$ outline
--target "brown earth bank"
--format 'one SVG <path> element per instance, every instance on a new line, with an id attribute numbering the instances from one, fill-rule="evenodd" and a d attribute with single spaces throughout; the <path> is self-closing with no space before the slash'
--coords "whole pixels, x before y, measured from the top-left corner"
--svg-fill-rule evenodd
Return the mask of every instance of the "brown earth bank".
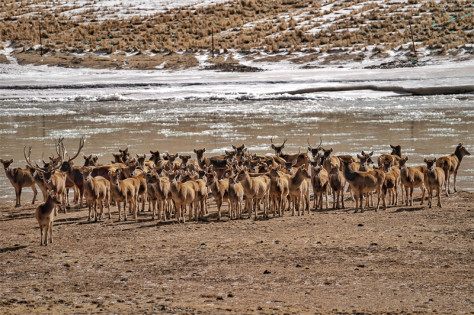
<path id="1" fill-rule="evenodd" d="M 271 314 L 434 313 L 450 314 L 473 313 L 474 193 L 459 192 L 442 198 L 443 208 L 420 206 L 418 197 L 414 206 L 392 206 L 376 212 L 371 207 L 362 213 L 354 213 L 352 202 L 347 200 L 346 209 L 314 211 L 309 215 L 292 217 L 287 211 L 283 217 L 264 219 L 216 220 L 215 203 L 211 202 L 210 214 L 202 221 L 181 223 L 152 221 L 150 212 L 141 212 L 137 219 L 119 223 L 116 207 L 112 207 L 112 218 L 89 224 L 86 209 L 72 209 L 66 214 L 60 213 L 54 224 L 54 242 L 46 247 L 40 245 L 40 232 L 33 214 L 35 207 L 29 204 L 19 208 L 13 208 L 13 203 L 0 203 L 0 312 L 4 314 L 19 313 L 160 313 L 188 314 L 205 313 Z"/>

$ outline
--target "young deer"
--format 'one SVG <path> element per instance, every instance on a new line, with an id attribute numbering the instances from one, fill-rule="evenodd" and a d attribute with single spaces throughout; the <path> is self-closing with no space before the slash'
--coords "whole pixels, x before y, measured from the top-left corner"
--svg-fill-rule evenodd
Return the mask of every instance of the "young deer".
<path id="1" fill-rule="evenodd" d="M 340 163 L 333 163 L 336 161 L 333 159 L 329 159 L 325 161 L 330 161 L 329 165 L 330 165 L 329 179 L 329 183 L 333 193 L 333 209 L 339 209 L 340 207 L 339 202 L 339 198 L 341 201 L 341 207 L 344 208 L 344 193 L 345 179 L 343 174 L 340 168 Z"/>
<path id="2" fill-rule="evenodd" d="M 49 194 L 46 200 L 46 202 L 38 206 L 35 212 L 35 217 L 38 222 L 41 236 L 40 241 L 41 246 L 45 245 L 46 247 L 48 244 L 48 230 L 49 232 L 49 242 L 52 243 L 53 241 L 52 231 L 53 229 L 54 213 L 53 212 L 56 206 L 60 204 L 60 201 L 56 197 L 51 194 Z"/>
<path id="3" fill-rule="evenodd" d="M 222 219 L 221 218 L 221 208 L 224 201 L 227 201 L 228 205 L 228 211 L 230 215 L 231 207 L 229 197 L 228 192 L 229 194 L 229 179 L 227 178 L 219 180 L 216 172 L 211 172 L 206 174 L 207 182 L 208 187 L 209 187 L 214 198 L 217 206 L 218 216 L 218 220 Z"/>
<path id="4" fill-rule="evenodd" d="M 409 157 L 405 157 L 400 159 L 399 163 L 401 182 L 405 190 L 406 197 L 405 201 L 407 206 L 413 206 L 413 189 L 419 187 L 422 191 L 421 205 L 423 205 L 425 193 L 424 184 L 424 173 L 426 169 L 426 165 L 414 167 L 407 167 L 406 163 Z M 403 196 L 403 190 L 402 193 Z"/>
<path id="5" fill-rule="evenodd" d="M 23 187 L 31 187 L 33 191 L 33 197 L 32 204 L 34 204 L 37 196 L 37 192 L 34 179 L 31 173 L 28 169 L 14 168 L 10 167 L 13 162 L 13 159 L 6 161 L 0 158 L 0 162 L 3 164 L 6 176 L 10 181 L 15 190 L 16 200 L 15 207 L 21 207 L 21 195 Z"/>
<path id="6" fill-rule="evenodd" d="M 393 167 L 395 159 L 389 160 L 387 159 L 383 161 L 383 170 L 385 173 L 385 179 L 383 187 L 385 196 L 388 192 L 389 202 L 392 205 L 397 205 L 398 201 L 398 184 L 400 180 L 400 169 L 397 167 Z"/>
<path id="7" fill-rule="evenodd" d="M 193 183 L 189 181 L 184 183 L 180 182 L 176 177 L 171 182 L 170 189 L 172 197 L 176 207 L 176 216 L 178 222 L 185 222 L 185 217 L 186 207 L 189 206 L 189 214 L 190 220 L 192 219 L 193 211 L 196 201 L 196 192 Z"/>
<path id="8" fill-rule="evenodd" d="M 436 205 L 441 208 L 441 196 L 440 198 L 442 187 L 445 182 L 445 175 L 443 169 L 439 167 L 436 167 L 436 159 L 426 159 L 425 157 L 424 161 L 427 165 L 427 168 L 424 173 L 424 183 L 426 188 L 428 192 L 428 205 L 430 209 L 432 206 L 433 189 L 437 191 L 438 204 Z"/>
<path id="9" fill-rule="evenodd" d="M 310 176 L 304 167 L 299 167 L 296 172 L 288 177 L 290 203 L 290 207 L 292 210 L 292 215 L 295 216 L 295 208 L 298 212 L 298 217 L 301 213 L 300 212 L 301 206 L 303 206 L 302 213 L 304 215 L 305 208 L 310 215 L 310 203 L 309 196 Z"/>
<path id="10" fill-rule="evenodd" d="M 147 177 L 148 187 L 147 191 L 149 197 L 152 210 L 152 219 L 155 220 L 155 215 L 157 212 L 158 220 L 167 221 L 167 215 L 172 204 L 170 188 L 170 181 L 167 176 L 161 177 L 157 173 L 153 173 Z"/>
<path id="11" fill-rule="evenodd" d="M 328 209 L 328 197 L 329 179 L 329 175 L 327 171 L 323 167 L 317 163 L 314 163 L 311 169 L 311 181 L 313 189 L 314 199 L 314 209 L 317 210 L 318 208 L 322 210 L 323 208 L 323 197 L 325 194 L 326 200 L 326 209 Z"/>
<path id="12" fill-rule="evenodd" d="M 450 187 L 450 178 L 451 174 L 454 174 L 454 192 L 457 192 L 456 185 L 456 179 L 458 170 L 462 161 L 463 157 L 467 155 L 471 155 L 463 145 L 462 143 L 459 143 L 455 150 L 454 154 L 449 155 L 440 157 L 436 161 L 436 166 L 442 168 L 445 174 L 445 185 L 446 197 L 451 193 Z"/>

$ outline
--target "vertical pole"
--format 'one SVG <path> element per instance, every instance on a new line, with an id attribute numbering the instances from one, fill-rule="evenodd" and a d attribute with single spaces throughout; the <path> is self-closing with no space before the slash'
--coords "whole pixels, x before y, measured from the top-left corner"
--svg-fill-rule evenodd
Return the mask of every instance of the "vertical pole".
<path id="1" fill-rule="evenodd" d="M 42 37 L 41 32 L 42 34 L 42 27 L 41 29 L 42 19 L 42 11 L 40 12 L 39 25 L 39 32 L 40 48 L 40 55 L 43 56 L 43 52 Z"/>
<path id="2" fill-rule="evenodd" d="M 414 37 L 411 24 L 410 22 L 409 26 L 412 40 L 412 45 L 413 51 L 416 55 L 416 50 L 414 41 Z"/>

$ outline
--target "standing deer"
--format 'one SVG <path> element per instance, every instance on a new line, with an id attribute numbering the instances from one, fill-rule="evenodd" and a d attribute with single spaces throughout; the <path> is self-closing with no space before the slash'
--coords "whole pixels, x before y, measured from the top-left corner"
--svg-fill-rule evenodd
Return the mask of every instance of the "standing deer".
<path id="1" fill-rule="evenodd" d="M 84 196 L 87 204 L 89 208 L 89 212 L 88 221 L 91 221 L 91 216 L 92 208 L 94 208 L 94 215 L 96 223 L 99 215 L 97 211 L 98 205 L 100 209 L 100 214 L 101 220 L 103 217 L 103 212 L 104 202 L 108 210 L 109 219 L 111 219 L 110 204 L 110 182 L 105 178 L 101 176 L 93 177 L 91 175 L 91 168 L 86 168 L 83 173 L 84 191 Z"/>
<path id="2" fill-rule="evenodd" d="M 31 187 L 33 191 L 33 197 L 32 204 L 34 204 L 37 196 L 37 192 L 34 179 L 31 173 L 28 169 L 14 168 L 10 167 L 13 162 L 13 159 L 6 161 L 0 158 L 0 162 L 3 164 L 6 176 L 10 181 L 15 190 L 16 198 L 15 207 L 21 207 L 21 195 L 23 187 Z"/>
<path id="3" fill-rule="evenodd" d="M 344 208 L 344 193 L 345 179 L 343 174 L 340 168 L 340 163 L 335 163 L 335 159 L 329 159 L 325 161 L 330 161 L 329 165 L 330 169 L 329 174 L 329 183 L 333 193 L 333 209 L 339 209 L 340 207 Z M 339 202 L 339 198 L 341 201 L 341 207 Z"/>
<path id="4" fill-rule="evenodd" d="M 255 209 L 255 219 L 259 218 L 258 217 L 258 211 L 260 207 L 260 202 L 264 201 L 263 202 L 264 206 L 264 216 L 268 218 L 268 194 L 270 186 L 269 180 L 267 176 L 250 177 L 247 168 L 243 167 L 245 168 L 239 170 L 237 177 L 237 181 L 241 183 L 245 194 L 246 202 L 246 208 L 248 212 L 250 217 L 253 209 Z"/>
<path id="5" fill-rule="evenodd" d="M 288 181 L 289 192 L 290 202 L 290 207 L 292 211 L 292 216 L 296 215 L 295 214 L 295 210 L 299 211 L 298 212 L 298 216 L 301 215 L 300 211 L 302 206 L 302 213 L 304 215 L 305 208 L 310 215 L 310 202 L 309 197 L 310 176 L 307 171 L 304 167 L 299 167 L 293 175 L 287 175 Z"/>
<path id="6" fill-rule="evenodd" d="M 329 175 L 327 171 L 317 162 L 312 162 L 311 175 L 311 181 L 313 189 L 314 199 L 314 204 L 313 206 L 315 210 L 319 208 L 319 209 L 323 210 L 323 197 L 325 194 L 326 200 L 326 209 L 328 209 L 328 197 L 329 179 Z"/>
<path id="7" fill-rule="evenodd" d="M 120 180 L 121 174 L 121 170 L 119 169 L 114 171 L 113 170 L 109 171 L 109 176 L 111 196 L 112 200 L 117 204 L 119 215 L 119 221 L 123 220 L 122 219 L 120 207 L 120 203 L 124 201 L 123 211 L 124 209 L 124 220 L 127 221 L 127 216 L 126 205 L 129 204 L 129 210 L 132 209 L 134 214 L 135 219 L 136 219 L 138 199 L 138 194 L 140 183 L 135 180 L 136 179 L 131 178 Z"/>
<path id="8" fill-rule="evenodd" d="M 228 205 L 229 216 L 231 211 L 229 196 L 229 179 L 225 178 L 219 181 L 216 171 L 206 174 L 207 180 L 207 184 L 210 189 L 215 201 L 217 206 L 218 216 L 218 220 L 222 219 L 221 218 L 221 208 L 224 201 L 227 201 Z"/>
<path id="9" fill-rule="evenodd" d="M 45 202 L 38 206 L 35 212 L 35 218 L 36 218 L 40 228 L 40 232 L 41 236 L 40 241 L 41 246 L 45 245 L 46 247 L 48 244 L 48 230 L 49 232 L 49 242 L 52 243 L 53 241 L 52 231 L 53 229 L 54 215 L 53 211 L 56 206 L 60 204 L 60 201 L 56 197 L 51 194 L 49 194 Z"/>
<path id="10" fill-rule="evenodd" d="M 422 191 L 421 205 L 423 205 L 425 195 L 424 182 L 424 173 L 426 169 L 426 165 L 414 167 L 407 167 L 406 163 L 409 157 L 405 157 L 400 159 L 399 163 L 401 182 L 405 190 L 406 198 L 405 200 L 407 205 L 413 206 L 413 189 L 419 187 Z"/>
<path id="11" fill-rule="evenodd" d="M 426 159 L 425 157 L 424 161 L 427 165 L 427 168 L 424 173 L 424 183 L 426 188 L 428 192 L 428 205 L 430 209 L 432 206 L 433 189 L 437 191 L 438 204 L 436 205 L 441 208 L 441 196 L 440 198 L 442 187 L 445 182 L 445 175 L 443 169 L 439 167 L 436 167 L 436 158 L 432 159 Z"/>
<path id="12" fill-rule="evenodd" d="M 242 209 L 242 205 L 244 196 L 244 192 L 243 187 L 241 184 L 236 181 L 236 177 L 232 176 L 228 178 L 229 182 L 229 197 L 230 209 L 230 213 L 229 215 L 231 219 L 236 219 L 241 217 Z"/>
<path id="13" fill-rule="evenodd" d="M 270 191 L 269 189 L 270 203 L 272 204 L 273 214 L 274 217 L 278 211 L 278 216 L 283 216 L 284 209 L 285 209 L 287 198 L 289 194 L 289 182 L 287 178 L 281 178 L 285 176 L 285 174 L 279 172 L 281 166 L 271 169 L 269 174 L 270 176 Z"/>
<path id="14" fill-rule="evenodd" d="M 459 143 L 455 150 L 454 154 L 449 155 L 440 157 L 436 161 L 436 166 L 442 168 L 445 174 L 445 184 L 444 182 L 446 194 L 447 197 L 451 192 L 450 187 L 450 178 L 451 174 L 454 174 L 454 192 L 457 192 L 456 185 L 456 179 L 458 170 L 462 161 L 463 157 L 467 155 L 471 155 L 463 145 L 462 143 Z"/>
<path id="15" fill-rule="evenodd" d="M 176 207 L 176 215 L 178 223 L 182 221 L 184 224 L 185 220 L 185 215 L 186 209 L 189 205 L 189 215 L 191 220 L 193 211 L 196 201 L 196 192 L 193 183 L 189 181 L 184 183 L 180 182 L 176 177 L 170 182 L 170 189 L 172 197 Z"/>
<path id="16" fill-rule="evenodd" d="M 283 143 L 279 146 L 276 146 L 273 142 L 271 137 L 271 148 L 275 151 L 275 155 L 279 157 L 284 159 L 287 162 L 291 163 L 296 160 L 296 165 L 295 163 L 294 167 L 299 167 L 303 165 L 304 165 L 306 170 L 308 170 L 309 163 L 308 162 L 308 157 L 306 153 L 305 152 L 301 153 L 293 154 L 283 154 L 282 151 L 285 146 L 287 139 L 285 138 Z"/>
<path id="17" fill-rule="evenodd" d="M 383 165 L 385 159 L 386 160 L 394 160 L 394 166 L 399 164 L 399 160 L 402 156 L 401 147 L 400 145 L 396 145 L 396 146 L 391 145 L 389 146 L 393 149 L 392 150 L 391 154 L 382 154 L 378 159 L 378 165 L 381 166 Z"/>

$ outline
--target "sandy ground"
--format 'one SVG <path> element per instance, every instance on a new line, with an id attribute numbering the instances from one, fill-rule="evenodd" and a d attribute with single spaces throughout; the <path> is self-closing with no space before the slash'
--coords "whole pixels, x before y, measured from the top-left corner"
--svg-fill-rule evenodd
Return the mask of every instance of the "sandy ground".
<path id="1" fill-rule="evenodd" d="M 0 204 L 0 313 L 125 313 L 214 313 L 262 314 L 285 313 L 300 314 L 331 313 L 435 313 L 449 314 L 474 312 L 473 261 L 474 215 L 474 193 L 459 192 L 447 198 L 443 196 L 443 209 L 420 206 L 419 199 L 414 207 L 394 206 L 376 213 L 372 208 L 363 213 L 353 213 L 353 208 L 314 212 L 310 215 L 291 217 L 287 211 L 284 217 L 254 220 L 246 219 L 217 221 L 214 206 L 205 221 L 180 224 L 174 222 L 160 223 L 151 220 L 150 212 L 140 213 L 138 221 L 118 222 L 118 215 L 114 206 L 112 220 L 106 219 L 97 223 L 87 223 L 87 210 L 71 210 L 68 214 L 60 213 L 54 224 L 54 243 L 46 247 L 40 246 L 39 229 L 33 216 L 34 207 L 30 205 L 13 209 L 13 203 Z M 348 201 L 346 206 L 352 207 L 352 202 Z"/>

